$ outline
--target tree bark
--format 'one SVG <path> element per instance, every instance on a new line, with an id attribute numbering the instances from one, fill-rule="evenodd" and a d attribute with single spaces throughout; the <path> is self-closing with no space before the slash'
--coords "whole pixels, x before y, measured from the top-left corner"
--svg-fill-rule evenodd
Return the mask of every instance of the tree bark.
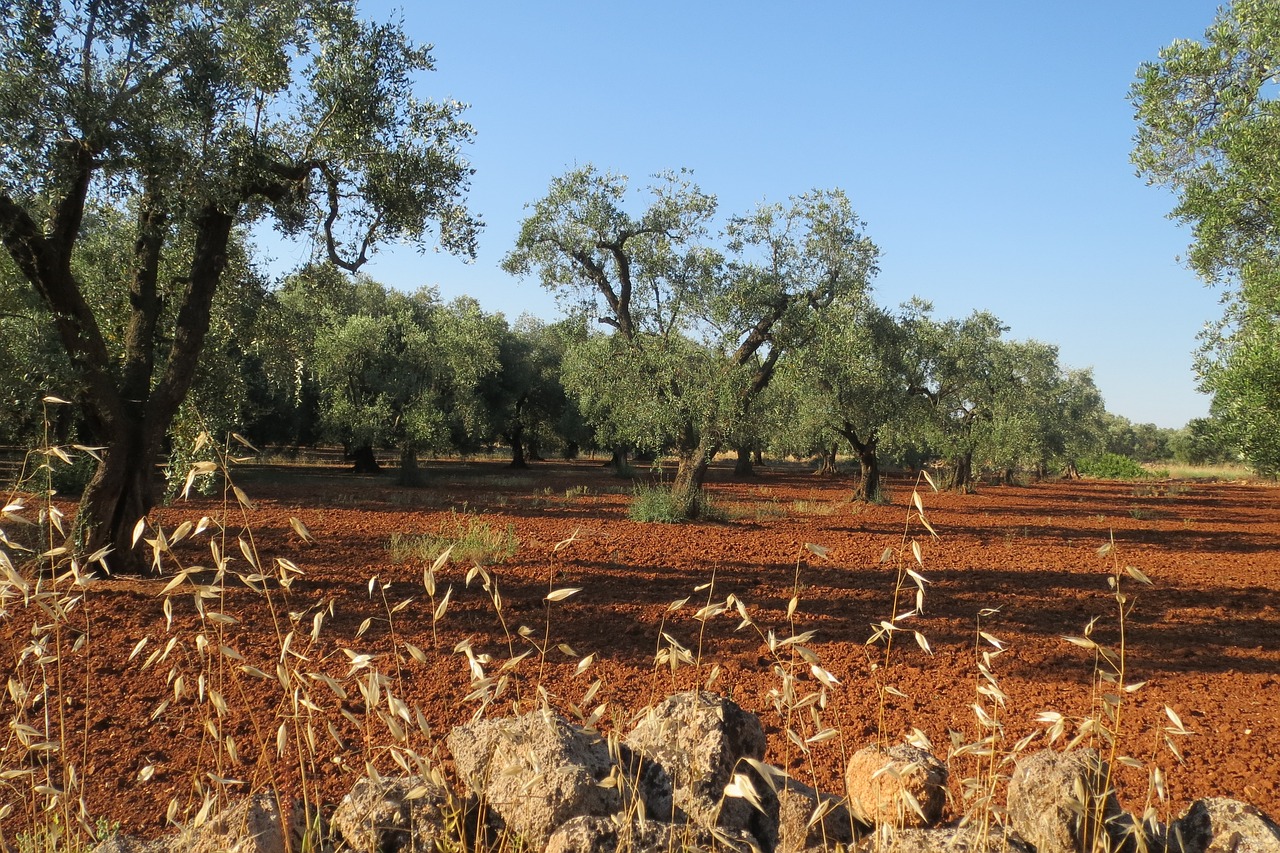
<path id="1" fill-rule="evenodd" d="M 736 477 L 747 478 L 755 476 L 752 458 L 752 452 L 750 448 L 745 446 L 741 446 L 737 448 L 737 456 L 735 464 L 734 474 Z"/>
<path id="2" fill-rule="evenodd" d="M 371 445 L 367 444 L 355 447 L 351 454 L 353 462 L 353 473 L 360 474 L 375 474 L 381 472 L 381 466 L 378 461 Z"/>
<path id="3" fill-rule="evenodd" d="M 878 432 L 872 429 L 865 439 L 860 438 L 853 426 L 846 422 L 840 432 L 850 444 L 859 461 L 861 477 L 853 495 L 854 499 L 867 502 L 878 502 L 881 498 L 881 488 L 877 449 L 878 441 Z"/>
<path id="4" fill-rule="evenodd" d="M 814 471 L 815 475 L 824 476 L 836 476 L 839 472 L 837 461 L 837 446 L 834 442 L 828 449 L 825 445 L 819 449 L 819 456 L 820 456 L 818 468 Z"/>
<path id="5" fill-rule="evenodd" d="M 141 574 L 147 570 L 148 562 L 132 545 L 134 526 L 156 505 L 159 448 L 146 446 L 143 437 L 146 431 L 140 423 L 130 422 L 123 424 L 113 423 L 113 427 L 99 438 L 107 448 L 101 452 L 101 460 L 81 497 L 74 536 L 80 539 L 80 549 L 90 553 L 106 547 L 113 549 L 103 563 L 113 573 Z"/>
<path id="6" fill-rule="evenodd" d="M 948 486 L 950 490 L 970 495 L 976 491 L 972 473 L 972 451 L 957 455 L 953 461 L 952 470 L 948 480 Z"/>
<path id="7" fill-rule="evenodd" d="M 625 449 L 616 447 L 612 449 L 610 459 L 603 464 L 603 467 L 611 467 L 616 475 L 620 476 L 626 471 L 627 465 L 627 452 Z"/>
<path id="8" fill-rule="evenodd" d="M 703 488 L 710 461 L 716 450 L 701 443 L 697 447 L 680 449 L 677 454 L 677 469 L 671 489 L 674 510 L 677 518 L 685 520 L 696 520 L 701 516 L 705 506 Z"/>
<path id="9" fill-rule="evenodd" d="M 406 487 L 420 487 L 423 483 L 422 474 L 418 464 L 418 457 L 416 449 L 407 440 L 401 450 L 399 472 L 397 479 L 397 484 Z M 376 457 L 373 461 L 377 466 Z"/>

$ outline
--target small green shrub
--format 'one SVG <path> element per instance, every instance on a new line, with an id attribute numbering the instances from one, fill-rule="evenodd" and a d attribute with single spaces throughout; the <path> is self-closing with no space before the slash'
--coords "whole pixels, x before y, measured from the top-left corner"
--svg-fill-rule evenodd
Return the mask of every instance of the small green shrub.
<path id="1" fill-rule="evenodd" d="M 443 523 L 437 533 L 409 534 L 396 533 L 392 535 L 389 547 L 393 560 L 400 561 L 418 560 L 425 562 L 432 561 L 447 549 L 452 547 L 451 560 L 457 562 L 488 564 L 499 563 L 515 555 L 519 545 L 513 526 L 509 524 L 503 529 L 497 530 L 482 519 L 472 515 L 451 513 L 450 521 Z"/>
<path id="2" fill-rule="evenodd" d="M 1133 480 L 1149 478 L 1153 475 L 1141 466 L 1138 462 L 1130 457 L 1112 453 L 1106 453 L 1100 456 L 1081 461 L 1078 467 L 1081 474 L 1102 479 Z"/>
<path id="3" fill-rule="evenodd" d="M 676 511 L 674 499 L 669 488 L 661 486 L 641 486 L 633 488 L 633 497 L 628 514 L 631 520 L 644 523 L 677 523 L 683 520 Z"/>
<path id="4" fill-rule="evenodd" d="M 631 520 L 644 523 L 681 523 L 688 520 L 679 511 L 669 486 L 648 486 L 642 485 L 633 488 L 633 496 L 628 515 Z M 697 501 L 696 515 L 699 520 L 726 521 L 728 516 L 708 499 L 704 494 L 700 494 Z"/>

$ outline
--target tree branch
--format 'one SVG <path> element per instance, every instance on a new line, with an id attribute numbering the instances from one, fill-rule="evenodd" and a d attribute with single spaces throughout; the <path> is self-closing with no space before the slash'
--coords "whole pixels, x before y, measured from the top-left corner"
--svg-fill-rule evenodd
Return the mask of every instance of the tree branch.
<path id="1" fill-rule="evenodd" d="M 150 395 L 146 410 L 147 442 L 152 445 L 159 442 L 193 381 L 198 359 L 210 322 L 211 304 L 227 262 L 227 251 L 234 217 L 210 201 L 197 215 L 194 222 L 195 234 L 189 282 L 176 318 L 174 338 L 163 374 Z"/>
<path id="2" fill-rule="evenodd" d="M 138 209 L 137 234 L 134 246 L 134 270 L 129 285 L 130 316 L 124 339 L 125 348 L 121 387 L 124 400 L 145 400 L 149 393 L 151 379 L 154 369 L 155 337 L 162 306 L 157 287 L 160 256 L 164 241 L 167 218 L 162 209 L 163 203 L 153 178 L 146 178 Z"/>

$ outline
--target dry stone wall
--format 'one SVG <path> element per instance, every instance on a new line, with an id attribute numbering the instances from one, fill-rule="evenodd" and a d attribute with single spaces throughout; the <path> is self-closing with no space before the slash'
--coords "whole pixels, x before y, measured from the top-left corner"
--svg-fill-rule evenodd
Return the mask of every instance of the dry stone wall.
<path id="1" fill-rule="evenodd" d="M 809 788 L 764 763 L 765 739 L 760 721 L 728 699 L 705 691 L 677 694 L 645 712 L 625 739 L 584 730 L 546 708 L 517 717 L 485 720 L 457 728 L 446 738 L 459 776 L 457 790 L 416 776 L 361 778 L 328 819 L 319 848 L 312 832 L 308 849 L 344 853 L 420 853 L 550 851 L 557 853 L 671 853 L 675 851 L 721 851 L 725 853 L 817 853 L 821 851 L 892 853 L 1280 853 L 1280 827 L 1251 805 L 1218 797 L 1199 801 L 1170 826 L 1145 826 L 1124 811 L 1110 787 L 1106 763 L 1092 750 L 1038 752 L 1020 759 L 1008 784 L 1007 828 L 982 819 L 941 827 L 948 769 L 941 759 L 914 745 L 870 746 L 851 757 L 845 775 L 847 798 Z M 308 828 L 300 808 L 284 809 L 274 797 L 260 793 L 199 826 L 187 826 L 167 838 L 146 842 L 120 836 L 101 843 L 93 853 L 295 853 Z"/>

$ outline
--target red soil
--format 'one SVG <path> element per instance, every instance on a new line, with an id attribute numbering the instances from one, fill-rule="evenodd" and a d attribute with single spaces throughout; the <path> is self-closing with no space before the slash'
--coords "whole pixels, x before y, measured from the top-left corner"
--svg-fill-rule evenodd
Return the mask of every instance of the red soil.
<path id="1" fill-rule="evenodd" d="M 263 595 L 233 582 L 203 607 L 235 617 L 235 624 L 201 623 L 189 583 L 172 594 L 172 628 L 166 629 L 162 579 L 108 579 L 92 585 L 59 638 L 68 650 L 82 631 L 88 639 L 41 674 L 26 648 L 49 616 L 10 600 L 0 623 L 0 676 L 33 686 L 59 676 L 64 684 L 56 709 L 66 723 L 64 749 L 79 769 L 90 812 L 145 836 L 160 833 L 171 797 L 187 812 L 198 805 L 192 780 L 210 784 L 208 773 L 244 781 L 233 792 L 275 785 L 302 791 L 293 730 L 286 726 L 285 759 L 277 757 L 277 730 L 295 711 L 279 681 L 247 675 L 236 658 L 206 667 L 206 683 L 226 696 L 223 732 L 234 734 L 241 765 L 217 756 L 205 723 L 218 715 L 196 692 L 201 666 L 194 636 L 201 631 L 267 674 L 275 674 L 283 634 L 297 630 L 287 660 L 297 673 L 325 673 L 345 686 L 346 699 L 305 675 L 292 684 L 310 684 L 315 751 L 304 781 L 312 796 L 334 803 L 371 761 L 383 772 L 396 772 L 387 725 L 367 712 L 348 653 L 371 654 L 388 692 L 423 714 L 431 736 L 411 732 L 409 746 L 448 764 L 442 736 L 475 711 L 468 661 L 454 646 L 466 639 L 488 675 L 497 675 L 502 662 L 550 636 L 545 664 L 536 652 L 516 668 L 505 694 L 487 713 L 508 713 L 518 695 L 528 708 L 540 683 L 553 705 L 569 714 L 596 678 L 603 682 L 587 707 L 610 703 L 600 726 L 626 729 L 628 716 L 668 693 L 697 686 L 719 667 L 714 687 L 760 715 L 772 742 L 768 758 L 828 791 L 840 792 L 842 757 L 885 732 L 895 741 L 916 726 L 942 754 L 981 735 L 972 704 L 992 705 L 978 694 L 976 623 L 1008 648 L 990 663 L 1004 695 L 1002 749 L 1046 727 L 1036 716 L 1051 709 L 1074 719 L 1094 714 L 1093 653 L 1063 640 L 1096 619 L 1093 638 L 1118 649 L 1117 603 L 1107 584 L 1116 567 L 1133 566 L 1154 582 L 1149 588 L 1126 575 L 1125 683 L 1147 682 L 1125 696 L 1116 751 L 1143 766 L 1118 769 L 1122 804 L 1143 811 L 1152 761 L 1165 768 L 1169 800 L 1157 806 L 1166 818 L 1202 795 L 1240 798 L 1280 816 L 1280 490 L 1258 485 L 1075 483 L 984 487 L 973 497 L 920 492 L 937 539 L 911 520 L 912 483 L 892 481 L 890 506 L 849 504 L 850 483 L 779 467 L 744 482 L 713 468 L 709 492 L 732 520 L 674 527 L 627 520 L 628 485 L 592 463 L 544 464 L 520 474 L 493 463 L 440 463 L 428 469 L 429 486 L 411 491 L 329 468 L 243 467 L 238 480 L 256 506 L 228 522 L 233 571 L 247 571 L 233 538 L 248 527 L 265 566 L 284 556 L 303 570 L 290 589 Z M 816 632 L 808 646 L 840 684 L 828 691 L 820 722 L 841 736 L 813 744 L 807 760 L 788 741 L 769 694 L 781 685 L 764 640 L 735 610 L 698 622 L 694 612 L 733 593 L 763 632 Z M 489 568 L 501 596 L 501 620 L 478 578 L 466 585 L 467 565 L 442 568 L 435 603 L 452 587 L 449 610 L 435 626 L 420 561 L 393 561 L 388 546 L 393 533 L 434 533 L 455 522 L 450 513 L 473 514 L 498 531 L 511 524 L 520 543 L 514 557 Z M 865 646 L 874 624 L 892 616 L 897 559 L 880 562 L 888 547 L 913 564 L 907 540 L 919 540 L 927 585 L 923 613 L 905 624 L 927 636 L 933 655 L 899 632 L 886 667 L 883 646 Z M 153 519 L 171 533 L 180 522 L 223 513 L 221 502 L 201 498 L 158 511 Z M 700 657 L 700 664 L 654 669 L 663 631 Z M 963 811 L 960 780 L 979 770 L 972 757 L 952 759 L 952 816 Z M 1164 744 L 1168 705 L 1194 734 L 1173 738 L 1186 760 L 1181 766 Z M 207 532 L 175 549 L 187 565 L 210 564 Z M 35 762 L 10 739 L 0 750 L 0 771 Z M 815 710 L 796 711 L 790 725 L 804 739 L 816 733 Z M 0 803 L 22 799 L 25 781 L 0 782 Z M 797 657 L 799 695 L 820 687 Z M 546 607 L 549 588 L 581 587 L 581 592 Z M 173 637 L 178 640 L 166 661 L 142 665 Z M 299 518 L 317 541 L 304 544 L 289 523 Z M 907 695 L 877 699 L 876 678 Z M 799 602 L 791 625 L 786 612 L 797 577 Z M 43 720 L 38 702 L 27 700 L 26 722 Z M 309 639 L 314 616 L 327 612 L 317 641 Z M 13 695 L 4 695 L 0 717 L 14 717 Z M 576 675 L 579 658 L 595 653 L 593 665 Z M 27 820 L 20 802 L 7 830 Z M 896 605 L 910 610 L 913 588 Z M 804 543 L 828 549 L 823 559 Z M 1113 554 L 1098 553 L 1114 537 Z"/>

